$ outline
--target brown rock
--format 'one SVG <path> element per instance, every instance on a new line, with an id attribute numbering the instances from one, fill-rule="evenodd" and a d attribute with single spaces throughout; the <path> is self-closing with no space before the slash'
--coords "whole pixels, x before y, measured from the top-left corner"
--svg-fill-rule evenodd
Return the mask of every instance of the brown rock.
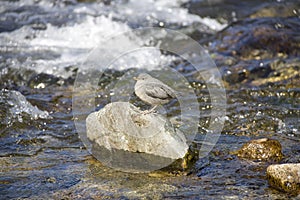
<path id="1" fill-rule="evenodd" d="M 267 176 L 269 183 L 271 186 L 283 191 L 293 194 L 300 194 L 300 163 L 295 164 L 291 163 L 289 164 L 282 164 L 270 165 L 267 169 Z"/>
<path id="2" fill-rule="evenodd" d="M 234 153 L 238 155 L 238 157 L 252 160 L 265 161 L 280 161 L 283 157 L 281 145 L 277 140 L 274 140 L 266 138 L 256 140 L 252 140 L 248 142 L 241 147 L 241 149 Z"/>

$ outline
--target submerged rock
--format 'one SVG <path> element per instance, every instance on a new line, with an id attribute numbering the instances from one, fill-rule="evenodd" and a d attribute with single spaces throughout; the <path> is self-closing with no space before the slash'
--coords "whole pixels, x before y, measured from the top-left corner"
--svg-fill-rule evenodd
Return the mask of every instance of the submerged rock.
<path id="1" fill-rule="evenodd" d="M 127 102 L 116 102 L 106 105 L 104 108 L 97 112 L 91 113 L 86 120 L 87 130 L 87 136 L 93 145 L 92 154 L 106 164 L 114 168 L 122 169 L 127 167 L 126 171 L 131 169 L 139 171 L 149 171 L 162 168 L 170 164 L 176 160 L 184 157 L 189 148 L 186 142 L 184 135 L 179 131 L 174 129 L 171 123 L 162 115 L 155 113 L 143 114 L 141 110 Z"/>
<path id="2" fill-rule="evenodd" d="M 246 159 L 261 161 L 280 161 L 283 157 L 281 144 L 276 140 L 274 140 L 266 138 L 261 138 L 263 139 L 252 140 L 243 145 L 237 152 L 234 152 L 238 157 Z"/>
<path id="3" fill-rule="evenodd" d="M 285 2 L 283 5 L 282 3 L 278 1 L 278 3 L 274 4 L 267 4 L 264 6 L 263 6 L 255 12 L 249 16 L 250 18 L 275 17 L 297 17 L 297 8 L 299 8 L 300 7 L 300 3 L 295 1 L 293 2 Z"/>
<path id="4" fill-rule="evenodd" d="M 270 165 L 267 169 L 267 177 L 270 185 L 278 189 L 289 193 L 296 194 L 300 194 L 300 163 L 295 164 L 291 163 L 287 164 L 282 164 Z"/>
<path id="5" fill-rule="evenodd" d="M 299 65 L 300 45 L 298 37 L 299 33 L 299 18 L 295 16 L 294 17 L 272 18 L 272 17 L 249 19 L 242 20 L 232 24 L 222 31 L 217 34 L 217 39 L 211 43 L 211 50 L 217 58 L 215 59 L 217 64 L 223 73 L 224 79 L 229 85 L 234 85 L 240 83 L 250 84 L 256 86 L 275 83 L 282 83 L 286 84 L 287 81 L 298 80 L 300 75 Z"/>
<path id="6" fill-rule="evenodd" d="M 227 28 L 223 31 L 218 34 L 219 41 L 215 41 L 213 45 L 217 50 L 219 52 L 224 54 L 233 56 L 245 60 L 250 60 L 255 59 L 255 60 L 272 58 L 281 54 L 292 56 L 299 56 L 300 50 L 299 46 L 298 33 L 299 20 L 298 17 L 291 17 L 289 18 L 278 18 L 248 19 L 234 23 Z"/>

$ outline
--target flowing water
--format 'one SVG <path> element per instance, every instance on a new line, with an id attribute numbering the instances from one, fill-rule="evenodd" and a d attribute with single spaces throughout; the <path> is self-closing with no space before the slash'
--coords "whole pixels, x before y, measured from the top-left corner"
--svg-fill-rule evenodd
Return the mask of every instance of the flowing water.
<path id="1" fill-rule="evenodd" d="M 265 137 L 276 139 L 282 144 L 284 156 L 282 163 L 300 162 L 300 9 L 299 1 L 269 1 L 205 0 L 158 0 L 132 1 L 122 0 L 113 1 L 91 0 L 5 0 L 0 2 L 0 162 L 0 199 L 163 199 L 286 199 L 297 198 L 269 187 L 265 174 L 266 167 L 271 163 L 249 161 L 237 158 L 229 152 L 236 150 L 249 140 Z M 217 143 L 209 154 L 197 161 L 191 174 L 187 176 L 150 175 L 146 173 L 137 174 L 121 172 L 107 167 L 91 156 L 79 137 L 73 118 L 72 97 L 77 72 L 92 69 L 83 64 L 95 47 L 104 55 L 118 56 L 120 48 L 115 44 L 110 46 L 106 41 L 113 35 L 137 28 L 150 26 L 173 29 L 189 36 L 203 45 L 221 72 L 227 96 L 227 108 L 224 126 Z M 200 144 L 208 129 L 212 106 L 210 97 L 209 84 L 215 84 L 212 77 L 211 83 L 205 82 L 191 64 L 175 55 L 154 48 L 148 51 L 138 51 L 116 61 L 105 72 L 97 88 L 98 95 L 95 99 L 96 110 L 105 106 L 115 95 L 108 88 L 112 85 L 119 84 L 127 90 L 131 87 L 117 82 L 124 74 L 146 70 L 164 70 L 166 65 L 183 74 L 198 97 L 200 112 L 199 130 L 195 138 Z M 131 34 L 125 36 L 126 45 L 142 48 L 148 41 L 142 39 L 151 32 L 144 35 Z M 168 117 L 176 116 L 180 111 L 175 101 L 165 106 Z M 142 106 L 135 95 L 131 94 L 130 101 Z M 86 110 L 76 110 L 78 116 L 89 114 Z"/>

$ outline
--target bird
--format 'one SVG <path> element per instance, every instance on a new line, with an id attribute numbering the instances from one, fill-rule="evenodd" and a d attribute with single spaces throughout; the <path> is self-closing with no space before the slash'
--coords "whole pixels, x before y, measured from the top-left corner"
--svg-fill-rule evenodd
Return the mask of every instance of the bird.
<path id="1" fill-rule="evenodd" d="M 172 99 L 176 97 L 176 92 L 170 87 L 159 80 L 146 73 L 142 73 L 135 77 L 133 78 L 137 81 L 134 87 L 135 94 L 143 101 L 148 104 L 154 106 L 149 110 L 145 112 L 144 113 L 144 114 L 151 113 L 155 110 L 157 106 L 162 105 L 167 103 Z"/>

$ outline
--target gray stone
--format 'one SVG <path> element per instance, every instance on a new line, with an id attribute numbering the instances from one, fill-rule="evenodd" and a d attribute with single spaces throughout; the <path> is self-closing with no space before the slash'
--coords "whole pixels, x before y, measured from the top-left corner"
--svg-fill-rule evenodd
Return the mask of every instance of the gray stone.
<path id="1" fill-rule="evenodd" d="M 267 177 L 270 185 L 278 189 L 289 193 L 296 194 L 300 194 L 300 163 L 290 163 L 288 164 L 278 164 L 270 165 L 267 169 Z"/>
<path id="2" fill-rule="evenodd" d="M 162 115 L 155 113 L 151 113 L 145 114 L 135 106 L 127 102 L 115 102 L 107 105 L 104 108 L 97 112 L 92 113 L 86 118 L 87 132 L 87 136 L 93 143 L 105 148 L 107 150 L 122 150 L 132 152 L 145 153 L 174 160 L 184 157 L 188 150 L 188 146 L 183 133 L 178 130 L 175 130 L 171 123 Z"/>

